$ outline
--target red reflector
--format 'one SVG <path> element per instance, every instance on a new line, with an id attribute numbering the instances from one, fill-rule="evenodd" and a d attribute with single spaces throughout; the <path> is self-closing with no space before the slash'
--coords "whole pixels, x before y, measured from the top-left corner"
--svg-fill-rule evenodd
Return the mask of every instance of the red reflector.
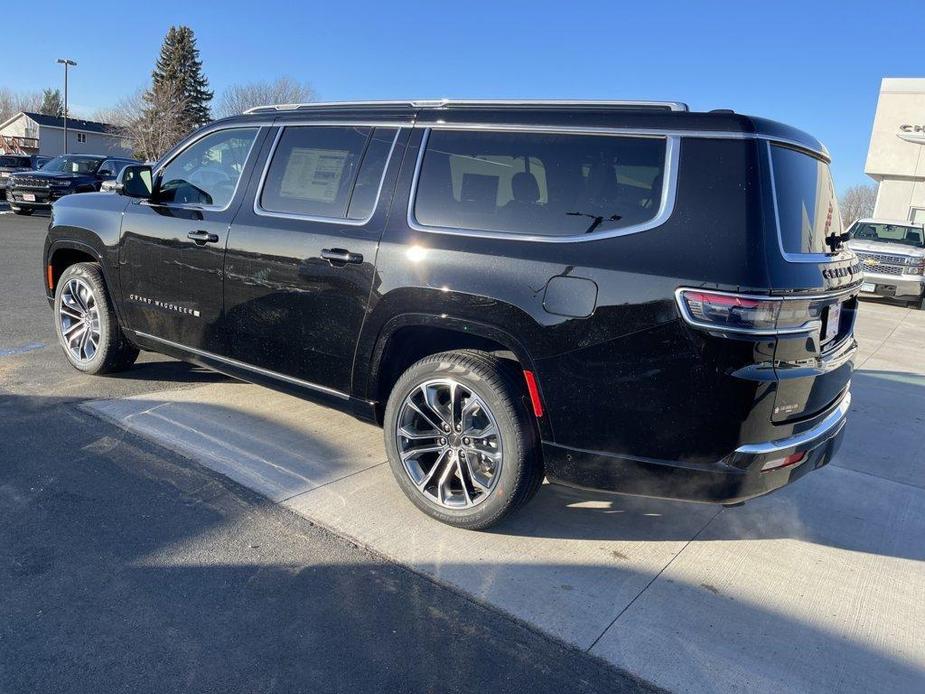
<path id="1" fill-rule="evenodd" d="M 762 467 L 762 471 L 766 471 L 774 469 L 778 469 L 796 464 L 804 460 L 806 456 L 806 452 L 798 452 L 784 458 L 780 458 L 767 461 Z"/>
<path id="2" fill-rule="evenodd" d="M 543 417 L 543 406 L 539 394 L 537 382 L 534 373 L 528 369 L 523 371 L 534 413 L 537 418 Z"/>
<path id="3" fill-rule="evenodd" d="M 50 290 L 54 288 L 53 269 L 52 265 L 48 264 L 47 267 L 47 285 Z"/>

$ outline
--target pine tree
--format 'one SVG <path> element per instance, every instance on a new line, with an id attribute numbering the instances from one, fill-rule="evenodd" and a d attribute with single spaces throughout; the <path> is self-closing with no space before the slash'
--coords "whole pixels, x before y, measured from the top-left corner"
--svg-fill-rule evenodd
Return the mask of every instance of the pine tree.
<path id="1" fill-rule="evenodd" d="M 45 115 L 57 117 L 63 117 L 64 113 L 64 109 L 62 96 L 60 90 L 56 89 L 43 89 L 42 102 L 40 109 L 40 113 Z"/>
<path id="2" fill-rule="evenodd" d="M 183 123 L 188 131 L 207 123 L 212 119 L 209 105 L 214 93 L 208 89 L 208 81 L 202 71 L 202 64 L 193 31 L 187 26 L 170 27 L 165 38 L 152 76 L 154 89 L 172 91 L 182 94 L 184 105 Z"/>

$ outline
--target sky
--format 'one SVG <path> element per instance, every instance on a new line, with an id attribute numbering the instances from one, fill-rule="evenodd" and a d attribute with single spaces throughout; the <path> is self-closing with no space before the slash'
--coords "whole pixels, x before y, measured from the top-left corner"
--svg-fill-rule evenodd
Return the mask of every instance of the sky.
<path id="1" fill-rule="evenodd" d="M 69 101 L 73 114 L 86 117 L 147 85 L 164 35 L 171 25 L 184 24 L 195 30 L 206 76 L 217 96 L 230 84 L 288 76 L 311 84 L 320 99 L 485 98 L 563 98 L 680 100 L 695 110 L 723 108 L 776 119 L 810 132 L 829 146 L 837 188 L 872 182 L 862 172 L 881 78 L 886 77 L 925 77 L 925 0 L 816 0 L 760 2 L 565 1 L 371 2 L 280 2 L 276 0 L 119 3 L 45 0 L 40 5 L 44 20 L 4 32 L 0 87 L 27 91 L 63 85 L 63 68 L 54 61 L 63 56 L 79 62 L 70 72 Z"/>

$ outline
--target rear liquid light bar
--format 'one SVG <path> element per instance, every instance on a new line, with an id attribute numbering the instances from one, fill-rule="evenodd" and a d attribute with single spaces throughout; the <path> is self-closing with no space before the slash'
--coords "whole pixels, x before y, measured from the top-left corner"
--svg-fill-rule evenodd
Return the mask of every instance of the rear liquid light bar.
<path id="1" fill-rule="evenodd" d="M 779 298 L 681 288 L 675 292 L 679 309 L 686 322 L 697 327 L 719 331 L 763 335 L 811 332 L 820 328 L 822 318 L 811 311 L 807 302 L 789 302 Z"/>

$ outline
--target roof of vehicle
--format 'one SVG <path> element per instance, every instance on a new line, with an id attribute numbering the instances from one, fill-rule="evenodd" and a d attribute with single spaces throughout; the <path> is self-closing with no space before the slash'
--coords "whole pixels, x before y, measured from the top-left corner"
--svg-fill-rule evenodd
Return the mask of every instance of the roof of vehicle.
<path id="1" fill-rule="evenodd" d="M 348 120 L 412 122 L 419 126 L 492 123 L 512 125 L 639 130 L 650 132 L 694 132 L 706 136 L 715 133 L 733 137 L 759 137 L 788 142 L 828 157 L 828 153 L 821 141 L 798 129 L 769 119 L 739 114 L 727 109 L 704 112 L 690 111 L 683 102 L 671 101 L 514 100 L 464 100 L 439 99 L 433 100 L 334 102 L 316 102 L 304 104 L 284 104 L 255 107 L 242 114 L 225 120 L 243 122 L 269 119 L 281 123 L 310 120 Z"/>

